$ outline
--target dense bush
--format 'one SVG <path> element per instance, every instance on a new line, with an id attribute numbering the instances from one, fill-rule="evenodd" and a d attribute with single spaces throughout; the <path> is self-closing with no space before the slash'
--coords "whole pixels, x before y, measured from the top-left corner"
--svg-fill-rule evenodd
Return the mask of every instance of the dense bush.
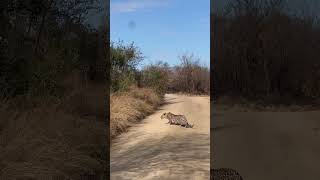
<path id="1" fill-rule="evenodd" d="M 197 58 L 192 55 L 185 54 L 179 57 L 181 63 L 177 66 L 175 66 L 172 70 L 171 82 L 169 87 L 171 91 L 178 92 L 183 92 L 195 94 L 209 94 L 210 92 L 210 71 L 206 66 L 200 65 L 200 59 Z"/>
<path id="2" fill-rule="evenodd" d="M 168 89 L 169 83 L 170 69 L 168 64 L 160 61 L 155 64 L 146 66 L 142 71 L 142 75 L 141 82 L 140 84 L 144 87 L 150 87 L 156 90 L 157 93 L 164 94 Z"/>
<path id="3" fill-rule="evenodd" d="M 106 96 L 107 92 L 104 87 L 106 83 L 106 67 L 108 63 L 105 53 L 107 47 L 105 41 L 107 35 L 105 31 L 109 25 L 105 20 L 100 27 L 87 24 L 88 14 L 98 17 L 102 14 L 93 14 L 103 3 L 96 4 L 99 0 L 17 0 L 11 1 L 5 0 L 0 2 L 0 132 L 0 154 L 0 179 L 54 179 L 58 177 L 62 179 L 87 179 L 88 175 L 93 179 L 106 179 L 107 173 L 106 153 L 108 144 L 108 129 L 106 125 Z"/>
<path id="4" fill-rule="evenodd" d="M 185 54 L 180 57 L 181 62 L 178 66 L 170 67 L 168 63 L 160 61 L 144 66 L 140 71 L 138 68 L 139 63 L 144 59 L 139 49 L 134 44 L 124 45 L 123 42 L 119 42 L 116 46 L 113 42 L 110 47 L 111 63 L 111 89 L 113 92 L 120 91 L 126 91 L 132 86 L 145 87 L 154 89 L 157 93 L 162 94 L 169 92 L 182 92 L 196 94 L 209 94 L 210 90 L 210 70 L 205 66 L 200 65 L 200 60 L 191 55 Z"/>
<path id="5" fill-rule="evenodd" d="M 0 91 L 4 97 L 14 97 L 20 95 L 45 96 L 61 96 L 66 88 L 61 84 L 70 74 L 76 70 L 81 73 L 81 78 L 96 81 L 105 82 L 105 69 L 106 60 L 101 54 L 101 48 L 103 29 L 98 29 L 86 24 L 85 22 L 88 12 L 92 12 L 98 9 L 96 0 L 91 1 L 67 1 L 63 0 L 55 1 L 46 1 L 42 0 L 30 1 L 16 0 L 5 3 L 1 3 L 0 28 Z M 100 66 L 104 68 L 96 68 Z"/>
<path id="6" fill-rule="evenodd" d="M 121 41 L 117 43 L 111 43 L 110 46 L 110 55 L 111 67 L 110 71 L 111 79 L 111 89 L 113 92 L 121 90 L 128 90 L 129 87 L 136 84 L 137 65 L 143 60 L 143 57 L 141 53 L 137 47 L 132 43 L 128 45 L 126 45 Z"/>
<path id="7" fill-rule="evenodd" d="M 210 49 L 214 65 L 212 75 L 214 86 L 214 95 L 230 94 L 244 96 L 248 98 L 293 97 L 307 97 L 314 98 L 320 96 L 320 83 L 319 79 L 320 71 L 319 67 L 320 49 L 320 28 L 317 19 L 314 17 L 290 14 L 282 7 L 288 7 L 283 0 L 269 0 L 265 1 L 255 0 L 235 0 L 230 2 L 225 14 L 211 14 L 211 33 L 215 35 L 210 38 L 215 47 Z"/>

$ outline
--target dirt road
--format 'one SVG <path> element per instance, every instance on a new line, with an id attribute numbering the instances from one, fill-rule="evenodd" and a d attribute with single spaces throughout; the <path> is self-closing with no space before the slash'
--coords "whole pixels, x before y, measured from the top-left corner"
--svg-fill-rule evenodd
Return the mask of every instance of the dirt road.
<path id="1" fill-rule="evenodd" d="M 176 95 L 168 93 L 165 97 L 166 104 L 160 108 L 157 112 L 148 117 L 140 123 L 130 128 L 128 132 L 123 134 L 116 139 L 112 145 L 111 150 L 111 179 L 114 180 L 150 180 L 164 179 L 169 180 L 208 180 L 210 175 L 210 102 L 209 97 L 189 96 Z M 166 124 L 167 120 L 160 120 L 161 113 L 170 112 L 177 114 L 184 114 L 190 123 L 195 125 L 193 128 L 185 128 L 173 125 Z"/>
<path id="2" fill-rule="evenodd" d="M 303 179 L 314 180 L 320 180 L 320 173 L 319 169 L 320 165 L 320 112 L 227 112 L 215 111 L 213 124 L 214 128 L 210 130 L 213 133 L 212 144 L 213 153 L 211 155 L 213 159 L 212 167 L 217 168 L 226 167 L 235 169 L 243 176 L 244 180 L 299 180 Z"/>

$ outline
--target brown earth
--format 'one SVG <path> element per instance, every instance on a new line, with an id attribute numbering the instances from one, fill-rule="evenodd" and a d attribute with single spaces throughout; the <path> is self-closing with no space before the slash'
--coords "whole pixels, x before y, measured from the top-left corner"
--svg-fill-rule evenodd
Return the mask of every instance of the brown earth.
<path id="1" fill-rule="evenodd" d="M 155 180 L 159 179 L 173 180 L 177 180 L 181 179 L 186 180 L 196 180 L 209 179 L 210 169 L 210 102 L 208 96 L 189 96 L 183 95 L 167 94 L 165 97 L 165 105 L 161 106 L 159 110 L 145 119 L 140 123 L 130 128 L 128 132 L 121 135 L 114 140 L 111 146 L 111 180 L 137 179 L 146 180 L 150 179 Z M 193 128 L 186 128 L 178 126 L 166 124 L 167 120 L 160 120 L 161 114 L 169 111 L 175 114 L 181 114 L 185 115 L 190 123 L 195 125 Z"/>
<path id="2" fill-rule="evenodd" d="M 213 137 L 211 146 L 212 150 L 211 156 L 213 168 L 231 168 L 237 170 L 244 180 L 298 180 L 304 179 L 315 180 L 320 180 L 320 173 L 319 169 L 320 165 L 320 111 L 288 112 L 239 112 L 235 109 L 228 111 L 224 108 L 220 108 L 218 104 L 213 113 L 213 120 L 211 132 Z"/>

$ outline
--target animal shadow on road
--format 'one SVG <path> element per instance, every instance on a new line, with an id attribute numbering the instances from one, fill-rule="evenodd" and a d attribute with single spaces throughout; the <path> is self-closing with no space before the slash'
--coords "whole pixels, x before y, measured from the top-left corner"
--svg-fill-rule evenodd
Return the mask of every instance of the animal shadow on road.
<path id="1" fill-rule="evenodd" d="M 130 178 L 135 179 L 141 177 L 141 174 L 147 175 L 153 172 L 162 171 L 166 171 L 169 175 L 172 174 L 177 177 L 191 177 L 195 172 L 203 174 L 209 179 L 210 171 L 210 136 L 207 134 L 193 134 L 187 136 L 179 135 L 171 136 L 169 135 L 161 139 L 153 138 L 144 140 L 138 144 L 120 153 L 118 153 L 111 158 L 111 175 L 119 179 L 123 179 L 130 174 Z M 158 177 L 161 178 L 165 178 L 169 176 Z"/>

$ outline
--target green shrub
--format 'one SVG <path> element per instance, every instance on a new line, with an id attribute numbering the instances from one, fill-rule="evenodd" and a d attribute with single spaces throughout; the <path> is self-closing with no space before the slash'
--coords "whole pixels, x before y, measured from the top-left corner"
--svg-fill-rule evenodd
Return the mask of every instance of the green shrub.
<path id="1" fill-rule="evenodd" d="M 111 89 L 113 92 L 121 90 L 126 90 L 132 85 L 136 84 L 136 79 L 135 75 L 137 71 L 137 66 L 143 59 L 141 53 L 137 47 L 132 43 L 128 45 L 124 45 L 124 43 L 120 41 L 116 45 L 115 43 L 111 43 L 110 49 L 111 73 L 110 71 L 111 79 Z"/>
<path id="2" fill-rule="evenodd" d="M 160 61 L 160 62 L 157 63 L 153 65 L 146 66 L 142 71 L 142 81 L 141 83 L 143 87 L 147 87 L 152 88 L 158 93 L 160 94 L 164 94 L 167 90 L 169 85 L 169 71 L 170 73 L 169 65 Z"/>

